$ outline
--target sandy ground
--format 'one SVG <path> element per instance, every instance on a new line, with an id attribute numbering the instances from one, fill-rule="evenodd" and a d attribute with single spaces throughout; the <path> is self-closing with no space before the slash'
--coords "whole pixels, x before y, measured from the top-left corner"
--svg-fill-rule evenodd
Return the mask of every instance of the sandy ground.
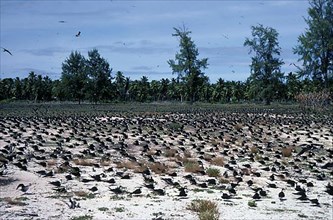
<path id="1" fill-rule="evenodd" d="M 333 149 L 332 122 L 309 120 L 296 124 L 295 116 L 271 115 L 234 115 L 217 113 L 207 115 L 193 114 L 138 117 L 108 117 L 90 118 L 18 119 L 10 118 L 2 119 L 0 149 L 9 149 L 15 157 L 7 166 L 0 178 L 0 219 L 69 219 L 81 216 L 90 216 L 94 219 L 198 219 L 197 214 L 187 209 L 192 200 L 201 199 L 213 201 L 218 204 L 221 219 L 333 219 L 333 197 L 325 192 L 327 184 L 332 182 L 332 168 L 322 169 L 323 165 L 333 160 L 327 149 Z M 221 177 L 209 177 L 207 173 L 193 172 L 186 172 L 184 163 L 188 161 L 199 161 L 201 170 L 212 168 L 220 170 Z M 287 179 L 296 181 L 305 191 L 309 199 L 318 199 L 320 205 L 316 206 L 309 200 L 299 201 L 294 188 L 287 183 Z M 149 167 L 151 171 L 149 177 L 153 179 L 155 189 L 163 189 L 166 195 L 157 195 L 153 190 L 146 187 L 147 183 L 142 172 L 142 167 Z M 257 207 L 249 207 L 248 202 L 253 200 L 254 189 L 261 187 L 268 193 L 256 201 Z M 237 183 L 237 177 L 243 179 L 235 188 L 237 193 L 230 199 L 221 199 L 222 193 L 229 193 L 230 183 Z M 70 180 L 66 179 L 72 167 L 79 167 L 81 175 Z M 220 166 L 212 163 L 213 157 L 223 157 L 225 164 Z M 291 147 L 292 155 L 288 157 L 281 154 L 282 147 Z M 20 191 L 17 187 L 20 183 L 31 184 L 27 192 Z M 53 176 L 47 178 L 37 173 L 42 170 L 55 172 Z M 314 144 L 315 148 L 297 156 L 304 146 Z M 126 192 L 118 195 L 110 190 L 120 186 Z M 27 171 L 22 170 L 14 164 L 21 161 L 27 165 Z M 209 179 L 215 179 L 217 183 L 202 187 L 198 183 L 206 183 Z M 80 207 L 70 208 L 69 199 L 74 199 Z M 185 176 L 191 174 L 198 184 L 191 184 Z M 185 187 L 187 196 L 179 196 L 179 187 Z M 277 195 L 284 188 L 285 198 L 281 201 Z M 60 180 L 61 187 L 55 187 L 49 182 Z M 2 151 L 0 161 L 6 161 L 7 152 Z M 165 165 L 159 170 L 153 170 L 156 164 Z M 100 174 L 102 180 L 95 180 L 92 176 Z M 167 184 L 167 177 L 178 185 Z M 175 155 L 168 155 L 170 149 L 175 149 Z M 247 180 L 253 180 L 253 185 L 248 187 Z M 138 188 L 142 193 L 136 194 L 131 193 Z M 92 162 L 81 165 L 78 160 Z M 269 187 L 268 183 L 275 184 L 276 188 Z M 228 168 L 226 164 L 230 165 L 237 174 Z M 37 156 L 45 156 L 45 160 L 40 160 Z M 173 127 L 179 124 L 183 126 L 179 129 Z M 270 179 L 271 174 L 275 174 L 275 180 Z M 98 189 L 94 192 L 90 190 L 94 186 Z M 125 145 L 123 153 L 119 148 Z M 251 168 L 244 171 L 249 163 Z M 148 154 L 154 158 L 150 162 Z M 122 178 L 126 173 L 130 178 Z M 309 164 L 316 165 L 309 169 Z M 308 186 L 309 181 L 315 186 Z M 68 166 L 63 168 L 67 160 Z M 44 166 L 39 163 L 46 162 Z M 202 150 L 197 150 L 198 145 Z M 112 178 L 114 182 L 108 182 Z M 57 156 L 52 155 L 55 151 Z"/>

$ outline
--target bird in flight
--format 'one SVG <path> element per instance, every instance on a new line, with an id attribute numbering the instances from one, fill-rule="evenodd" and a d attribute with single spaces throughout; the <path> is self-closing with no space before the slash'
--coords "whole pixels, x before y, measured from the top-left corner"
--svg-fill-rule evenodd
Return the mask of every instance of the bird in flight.
<path id="1" fill-rule="evenodd" d="M 74 36 L 79 37 L 81 33 L 81 32 L 80 31 Z"/>
<path id="2" fill-rule="evenodd" d="M 8 49 L 1 47 L 3 50 L 3 52 L 7 52 L 8 54 L 12 55 L 12 54 Z"/>

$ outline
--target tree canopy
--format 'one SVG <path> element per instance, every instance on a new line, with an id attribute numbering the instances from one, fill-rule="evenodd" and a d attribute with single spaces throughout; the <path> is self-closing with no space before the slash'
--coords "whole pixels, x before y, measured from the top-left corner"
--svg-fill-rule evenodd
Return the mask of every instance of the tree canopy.
<path id="1" fill-rule="evenodd" d="M 172 69 L 172 72 L 178 74 L 178 79 L 184 82 L 184 86 L 183 86 L 182 90 L 191 101 L 196 101 L 198 97 L 198 91 L 205 81 L 207 79 L 202 71 L 207 68 L 208 64 L 208 58 L 198 59 L 199 53 L 197 48 L 194 42 L 189 35 L 192 33 L 187 30 L 185 26 L 181 28 L 174 28 L 175 33 L 171 35 L 179 38 L 179 43 L 180 51 L 176 53 L 174 60 L 169 60 L 168 63 Z"/>
<path id="2" fill-rule="evenodd" d="M 299 44 L 294 48 L 294 53 L 299 54 L 299 61 L 304 62 L 299 72 L 300 76 L 306 76 L 312 78 L 316 83 L 323 84 L 326 88 L 330 87 L 333 92 L 333 20 L 333 0 L 310 0 L 310 7 L 308 10 L 309 17 L 304 19 L 308 26 L 304 33 L 299 36 L 298 41 Z"/>
<path id="3" fill-rule="evenodd" d="M 266 104 L 269 104 L 277 94 L 276 95 L 276 91 L 278 91 L 278 87 L 281 82 L 283 75 L 280 70 L 281 66 L 284 62 L 279 58 L 281 49 L 278 42 L 278 32 L 274 29 L 270 27 L 265 27 L 260 24 L 257 26 L 252 26 L 252 38 L 246 38 L 244 45 L 250 47 L 250 54 L 253 54 L 252 58 L 251 69 L 251 74 L 248 80 L 250 84 L 249 96 L 252 97 L 263 98 L 266 102 Z"/>

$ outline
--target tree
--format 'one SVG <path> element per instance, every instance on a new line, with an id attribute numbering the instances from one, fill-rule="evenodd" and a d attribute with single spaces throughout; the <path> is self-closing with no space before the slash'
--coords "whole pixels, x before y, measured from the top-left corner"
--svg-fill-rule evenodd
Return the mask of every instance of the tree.
<path id="1" fill-rule="evenodd" d="M 75 51 L 76 52 L 71 52 L 70 56 L 66 59 L 64 63 L 62 63 L 62 73 L 61 80 L 63 84 L 63 88 L 65 89 L 65 94 L 67 94 L 67 98 L 77 100 L 79 100 L 79 105 L 84 97 L 87 88 L 88 78 L 86 64 L 86 59 L 79 52 Z"/>
<path id="2" fill-rule="evenodd" d="M 111 74 L 112 70 L 110 67 L 109 63 L 102 57 L 100 55 L 97 49 L 92 50 L 88 52 L 87 68 L 89 80 L 89 97 L 93 99 L 94 103 L 95 102 L 102 100 L 110 99 L 111 89 Z"/>
<path id="3" fill-rule="evenodd" d="M 282 79 L 283 75 L 280 70 L 281 66 L 284 62 L 279 58 L 281 49 L 278 42 L 278 32 L 274 29 L 270 27 L 264 27 L 260 23 L 260 25 L 251 27 L 252 31 L 252 39 L 246 38 L 244 45 L 250 47 L 249 54 L 254 53 L 250 67 L 251 67 L 251 74 L 249 78 L 250 86 L 250 93 L 252 94 L 252 98 L 259 98 L 265 100 L 266 104 L 270 104 L 271 101 L 275 98 L 277 98 L 279 85 L 282 83 Z"/>
<path id="4" fill-rule="evenodd" d="M 304 19 L 308 26 L 305 32 L 298 37 L 298 44 L 294 49 L 294 53 L 299 55 L 300 57 L 299 61 L 303 61 L 303 67 L 299 72 L 301 76 L 310 76 L 314 81 L 318 81 L 319 85 L 323 83 L 327 89 L 329 84 L 333 84 L 333 14 L 333 0 L 309 0 L 310 6 L 308 10 L 309 17 Z"/>
<path id="5" fill-rule="evenodd" d="M 128 89 L 128 87 L 126 91 L 126 81 L 125 77 L 121 71 L 118 71 L 116 74 L 115 78 L 115 82 L 116 96 L 118 100 L 125 101 L 126 97 L 126 96 Z"/>
<path id="6" fill-rule="evenodd" d="M 199 59 L 197 58 L 199 54 L 198 50 L 196 46 L 189 35 L 191 32 L 184 27 L 182 29 L 178 28 L 174 28 L 175 32 L 172 36 L 179 37 L 179 44 L 180 50 L 175 56 L 175 60 L 169 60 L 168 63 L 172 69 L 173 73 L 178 73 L 178 80 L 184 81 L 184 87 L 183 89 L 185 93 L 190 99 L 192 101 L 196 101 L 198 94 L 198 89 L 205 81 L 204 74 L 201 69 L 206 69 L 208 65 L 208 58 Z"/>

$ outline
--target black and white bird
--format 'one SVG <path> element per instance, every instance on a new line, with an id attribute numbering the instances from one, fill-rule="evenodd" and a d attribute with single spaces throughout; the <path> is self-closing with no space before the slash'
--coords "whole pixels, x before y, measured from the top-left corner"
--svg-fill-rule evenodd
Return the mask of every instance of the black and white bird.
<path id="1" fill-rule="evenodd" d="M 20 190 L 25 193 L 26 192 L 28 191 L 30 186 L 31 186 L 31 184 L 25 185 L 21 183 L 21 184 L 18 185 L 16 189 L 22 188 Z"/>
<path id="2" fill-rule="evenodd" d="M 283 191 L 285 190 L 283 189 L 279 192 L 278 196 L 280 200 L 281 201 L 287 200 L 283 197 L 285 197 L 285 193 Z"/>
<path id="3" fill-rule="evenodd" d="M 12 54 L 8 49 L 1 47 L 3 50 L 3 52 L 6 52 L 12 56 L 14 56 Z"/>

